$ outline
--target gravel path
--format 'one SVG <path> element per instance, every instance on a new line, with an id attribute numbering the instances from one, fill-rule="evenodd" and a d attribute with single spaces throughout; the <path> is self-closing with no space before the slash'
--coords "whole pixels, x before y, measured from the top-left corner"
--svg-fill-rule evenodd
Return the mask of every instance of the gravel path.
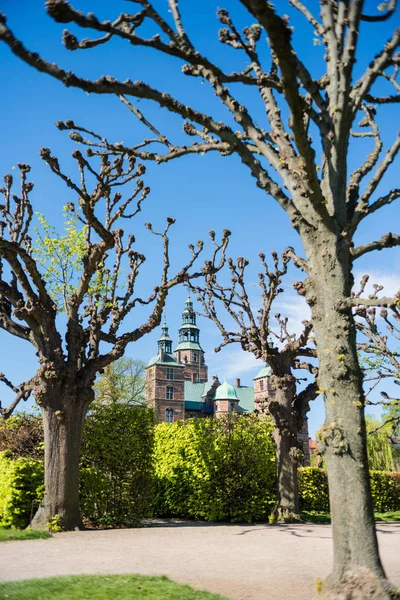
<path id="1" fill-rule="evenodd" d="M 332 559 L 331 529 L 329 525 L 216 525 L 192 523 L 160 523 L 141 529 L 76 532 L 57 534 L 51 539 L 10 542 L 0 544 L 0 580 L 4 581 L 69 574 L 120 574 L 124 573 L 165 574 L 175 581 L 189 584 L 201 589 L 217 592 L 234 600 L 311 600 L 314 595 L 314 583 L 317 578 L 324 578 L 329 572 Z M 378 524 L 379 544 L 384 565 L 392 582 L 400 587 L 400 524 Z"/>

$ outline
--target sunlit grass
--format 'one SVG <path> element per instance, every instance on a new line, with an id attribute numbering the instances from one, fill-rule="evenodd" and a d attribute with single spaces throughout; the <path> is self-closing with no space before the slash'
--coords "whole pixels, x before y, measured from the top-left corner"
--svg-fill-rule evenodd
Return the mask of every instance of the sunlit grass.
<path id="1" fill-rule="evenodd" d="M 163 576 L 152 577 L 148 576 L 130 575 L 86 576 L 68 576 L 3 583 L 0 584 L 0 598 L 11 600 L 127 600 L 139 598 L 145 598 L 149 600 L 159 600 L 167 598 L 171 600 L 223 600 L 222 596 L 196 590 L 186 585 L 180 585 Z"/>
<path id="2" fill-rule="evenodd" d="M 38 539 L 45 539 L 51 537 L 51 534 L 46 530 L 35 530 L 25 529 L 27 530 L 9 529 L 0 527 L 0 542 L 13 541 L 17 540 Z"/>

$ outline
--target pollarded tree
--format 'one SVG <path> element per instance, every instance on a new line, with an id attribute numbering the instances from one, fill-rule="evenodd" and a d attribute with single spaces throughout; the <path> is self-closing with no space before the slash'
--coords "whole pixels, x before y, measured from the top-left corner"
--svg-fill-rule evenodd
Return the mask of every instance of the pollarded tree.
<path id="1" fill-rule="evenodd" d="M 318 396 L 316 381 L 310 383 L 299 393 L 297 389 L 298 379 L 295 374 L 295 369 L 306 369 L 316 377 L 318 368 L 307 360 L 316 357 L 316 350 L 309 342 L 312 326 L 310 321 L 304 321 L 302 330 L 298 335 L 289 333 L 287 318 L 278 313 L 273 315 L 277 297 L 283 292 L 282 278 L 286 275 L 290 259 L 295 256 L 293 249 L 287 248 L 280 261 L 277 253 L 272 252 L 273 268 L 268 267 L 264 254 L 260 254 L 262 270 L 258 276 L 262 307 L 255 311 L 254 306 L 259 304 L 259 298 L 252 301 L 245 282 L 247 262 L 242 256 L 235 261 L 227 259 L 231 282 L 225 284 L 216 274 L 207 278 L 204 286 L 196 283 L 189 283 L 190 288 L 197 294 L 205 315 L 217 325 L 223 341 L 214 351 L 218 352 L 229 344 L 238 343 L 246 351 L 267 363 L 271 370 L 269 381 L 270 389 L 265 391 L 263 399 L 256 404 L 258 410 L 270 414 L 274 423 L 273 436 L 276 450 L 277 468 L 277 503 L 271 515 L 278 521 L 285 522 L 299 519 L 298 468 L 303 455 L 302 449 L 298 442 L 298 437 L 309 409 L 309 403 Z M 230 323 L 225 325 L 227 317 Z"/>
<path id="2" fill-rule="evenodd" d="M 46 0 L 48 13 L 56 21 L 95 31 L 94 38 L 81 40 L 69 31 L 64 32 L 64 45 L 70 50 L 88 50 L 101 44 L 111 44 L 115 38 L 123 40 L 137 53 L 143 48 L 176 59 L 184 74 L 207 84 L 227 115 L 223 122 L 206 112 L 180 101 L 171 93 L 131 79 L 123 81 L 107 76 L 94 80 L 74 74 L 28 50 L 14 35 L 2 17 L 0 37 L 20 59 L 65 84 L 92 93 L 115 95 L 155 133 L 147 146 L 113 143 L 99 136 L 88 143 L 104 154 L 126 153 L 162 163 L 185 155 L 214 151 L 224 156 L 237 154 L 268 199 L 273 198 L 287 214 L 291 225 L 300 236 L 306 256 L 297 262 L 307 277 L 297 288 L 310 305 L 319 362 L 319 387 L 324 393 L 327 420 L 321 434 L 320 447 L 328 467 L 334 541 L 334 568 L 323 589 L 328 593 L 389 598 L 390 590 L 379 556 L 371 498 L 367 458 L 362 377 L 356 350 L 356 334 L 352 310 L 355 300 L 351 295 L 353 262 L 368 253 L 400 244 L 400 236 L 389 233 L 356 248 L 354 238 L 361 223 L 400 197 L 400 189 L 391 189 L 381 195 L 377 190 L 400 148 L 400 135 L 395 135 L 384 156 L 378 121 L 387 104 L 400 102 L 397 78 L 399 63 L 400 29 L 395 29 L 376 56 L 367 58 L 363 69 L 358 59 L 358 73 L 353 69 L 359 54 L 359 40 L 364 22 L 372 24 L 388 20 L 395 14 L 396 0 L 384 3 L 375 15 L 367 14 L 366 0 L 319 0 L 319 16 L 301 0 L 289 0 L 277 10 L 268 0 L 236 0 L 237 6 L 246 8 L 254 22 L 241 32 L 225 9 L 218 10 L 221 43 L 229 46 L 239 62 L 229 71 L 195 47 L 185 26 L 178 0 L 169 0 L 169 12 L 156 9 L 149 0 L 132 0 L 140 9 L 135 13 L 123 13 L 114 20 L 100 21 L 92 12 L 87 15 L 75 9 L 65 0 Z M 133 97 L 146 99 L 180 117 L 185 133 L 195 138 L 194 143 L 172 142 L 128 100 Z M 297 9 L 314 30 L 321 45 L 312 47 L 312 33 L 306 61 L 300 57 L 303 47 L 294 48 L 290 19 L 285 13 Z M 349 173 L 349 147 L 368 136 L 374 143 L 374 148 L 353 172 Z M 357 304 L 395 306 L 399 298 L 371 299 L 359 297 Z M 307 58 L 324 50 L 325 73 Z M 382 91 L 377 82 L 393 85 L 393 95 Z M 363 151 L 363 145 L 352 153 L 357 158 Z M 240 100 L 245 87 L 247 106 Z M 369 131 L 355 129 L 357 121 Z M 81 136 L 71 123 L 72 135 Z M 197 106 L 201 105 L 203 94 L 196 99 Z M 154 140 L 162 146 L 153 148 Z"/>
<path id="3" fill-rule="evenodd" d="M 41 156 L 53 171 L 76 195 L 77 200 L 68 204 L 69 221 L 66 236 L 74 238 L 76 247 L 71 249 L 64 236 L 54 238 L 44 220 L 45 233 L 39 246 L 35 248 L 30 235 L 33 209 L 29 196 L 33 184 L 27 181 L 28 165 L 20 164 L 21 191 L 19 196 L 12 193 L 13 179 L 11 175 L 5 176 L 5 187 L 1 189 L 5 202 L 0 207 L 2 216 L 0 238 L 0 327 L 9 333 L 31 343 L 35 348 L 40 367 L 32 379 L 16 387 L 3 375 L 2 379 L 16 394 L 15 400 L 8 409 L 3 410 L 3 417 L 9 416 L 20 400 L 33 395 L 42 412 L 45 444 L 45 497 L 32 523 L 34 527 L 44 527 L 53 516 L 60 515 L 64 529 L 81 527 L 79 504 L 79 458 L 82 432 L 85 416 L 94 396 L 93 386 L 97 375 L 122 356 L 128 344 L 137 341 L 159 324 L 167 295 L 171 288 L 192 278 L 203 276 L 222 266 L 229 232 L 225 232 L 221 245 L 215 244 L 214 258 L 196 273 L 192 268 L 203 248 L 202 242 L 190 247 L 190 256 L 186 265 L 174 275 L 170 276 L 169 247 L 169 230 L 175 219 L 168 217 L 164 231 L 158 234 L 148 222 L 150 232 L 160 237 L 164 253 L 160 260 L 160 279 L 148 297 L 140 297 L 138 277 L 147 258 L 135 248 L 135 237 L 131 231 L 126 237 L 120 223 L 129 224 L 138 213 L 149 190 L 140 177 L 146 169 L 133 158 L 118 157 L 112 162 L 105 156 L 89 163 L 77 149 L 73 154 L 78 168 L 79 177 L 76 181 L 65 174 L 58 161 L 48 149 L 41 149 Z M 128 318 L 136 308 L 148 306 L 151 310 L 143 322 L 130 329 Z M 83 225 L 80 233 L 76 228 L 76 219 Z M 65 311 L 61 322 L 57 316 L 60 310 Z"/>

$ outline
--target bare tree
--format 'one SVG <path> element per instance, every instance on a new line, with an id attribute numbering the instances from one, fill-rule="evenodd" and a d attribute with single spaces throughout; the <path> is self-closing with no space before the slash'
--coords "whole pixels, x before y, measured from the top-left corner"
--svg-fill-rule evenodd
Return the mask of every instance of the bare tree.
<path id="1" fill-rule="evenodd" d="M 390 395 L 385 391 L 380 391 L 380 399 L 371 401 L 370 394 L 388 383 L 400 386 L 400 312 L 398 306 L 391 309 L 382 308 L 378 309 L 374 307 L 366 308 L 361 306 L 356 309 L 356 327 L 360 334 L 358 349 L 362 357 L 361 363 L 365 374 L 365 381 L 369 383 L 366 402 L 367 405 L 382 406 L 383 412 L 382 422 L 378 429 L 390 427 L 389 439 L 393 445 L 397 445 L 400 425 L 400 401 L 399 394 Z M 375 284 L 373 293 L 368 297 L 377 299 L 379 292 L 383 291 L 383 286 Z M 361 289 L 364 290 L 369 278 L 366 274 L 361 281 Z M 371 436 L 377 432 L 376 428 L 370 431 Z"/>
<path id="2" fill-rule="evenodd" d="M 263 270 L 258 274 L 261 299 L 261 307 L 256 311 L 245 282 L 246 268 L 249 263 L 243 256 L 234 261 L 230 257 L 227 261 L 230 272 L 230 284 L 220 283 L 216 275 L 208 277 L 204 286 L 194 283 L 187 284 L 196 294 L 203 307 L 204 315 L 216 324 L 224 341 L 214 350 L 218 352 L 225 346 L 236 343 L 245 351 L 249 352 L 269 365 L 271 372 L 268 389 L 264 390 L 261 401 L 256 400 L 256 409 L 271 415 L 274 425 L 273 437 L 276 449 L 277 465 L 277 504 L 271 515 L 279 522 L 287 522 L 299 519 L 299 499 L 297 470 L 303 456 L 302 449 L 298 442 L 298 434 L 301 430 L 311 401 L 317 397 L 317 386 L 315 381 L 306 386 L 301 392 L 297 393 L 298 379 L 294 373 L 295 369 L 304 368 L 313 374 L 317 375 L 317 367 L 306 359 L 316 358 L 316 350 L 308 345 L 312 324 L 308 321 L 303 321 L 303 331 L 298 335 L 289 333 L 288 318 L 276 313 L 274 322 L 272 311 L 277 298 L 283 291 L 281 284 L 286 273 L 290 259 L 295 253 L 291 247 L 284 252 L 280 261 L 276 252 L 272 253 L 274 268 L 270 269 L 263 254 L 260 255 Z M 225 325 L 223 314 L 230 320 L 232 330 Z"/>
<path id="3" fill-rule="evenodd" d="M 306 257 L 297 261 L 307 278 L 297 287 L 310 306 L 319 362 L 319 388 L 324 394 L 327 421 L 320 434 L 320 448 L 328 467 L 334 541 L 334 570 L 324 585 L 324 593 L 334 596 L 346 592 L 347 596 L 389 598 L 391 592 L 379 556 L 371 498 L 367 459 L 362 378 L 356 350 L 356 334 L 352 310 L 353 305 L 390 307 L 395 305 L 399 298 L 351 298 L 353 261 L 370 252 L 400 245 L 400 236 L 391 233 L 354 248 L 354 236 L 361 223 L 400 197 L 400 188 L 392 189 L 381 195 L 376 191 L 400 149 L 400 136 L 396 135 L 384 155 L 377 117 L 387 105 L 400 101 L 398 80 L 400 29 L 395 29 L 376 57 L 366 57 L 364 70 L 359 77 L 354 70 L 363 21 L 375 24 L 389 19 L 395 14 L 396 0 L 386 3 L 376 15 L 365 14 L 366 0 L 319 0 L 320 15 L 316 15 L 300 0 L 288 0 L 287 11 L 297 9 L 314 29 L 322 45 L 308 50 L 310 54 L 324 50 L 326 73 L 315 75 L 293 46 L 290 20 L 280 5 L 279 12 L 267 0 L 237 0 L 237 5 L 245 7 L 255 22 L 241 32 L 225 9 L 218 10 L 218 17 L 223 26 L 218 37 L 240 59 L 239 68 L 227 71 L 194 46 L 185 27 L 178 0 L 169 0 L 169 10 L 165 16 L 148 0 L 132 0 L 139 9 L 136 13 L 123 13 L 113 21 L 101 21 L 93 13 L 85 14 L 76 10 L 66 0 L 47 0 L 48 14 L 59 23 L 70 23 L 96 32 L 93 38 L 81 40 L 69 31 L 64 32 L 64 45 L 71 50 L 86 50 L 122 38 L 134 49 L 151 49 L 175 59 L 186 75 L 205 82 L 226 111 L 227 119 L 223 122 L 142 81 L 120 80 L 107 76 L 92 80 L 69 72 L 28 50 L 12 33 L 3 17 L 0 26 L 0 37 L 18 57 L 38 70 L 48 74 L 65 84 L 92 93 L 116 95 L 151 131 L 153 137 L 129 148 L 96 135 L 88 142 L 90 151 L 117 155 L 121 152 L 162 163 L 186 155 L 214 151 L 224 155 L 237 154 L 268 198 L 272 197 L 286 212 L 292 226 L 300 235 Z M 130 102 L 129 98 L 145 98 L 173 113 L 182 120 L 184 131 L 196 140 L 192 143 L 173 143 Z M 357 144 L 369 137 L 375 146 L 352 174 L 348 172 L 349 143 Z M 393 86 L 393 95 L 380 94 L 379 80 Z M 237 96 L 245 85 L 248 91 L 248 106 L 244 106 Z M 265 109 L 265 123 L 259 124 L 259 101 Z M 76 136 L 86 129 L 64 124 Z M 146 37 L 147 27 L 158 32 L 152 37 Z M 365 132 L 355 127 L 362 114 L 359 125 L 368 128 Z M 154 150 L 154 142 L 161 145 L 161 151 Z M 359 157 L 363 147 L 352 154 Z"/>
<path id="4" fill-rule="evenodd" d="M 128 224 L 137 215 L 149 190 L 140 178 L 146 169 L 133 158 L 118 157 L 112 162 L 103 155 L 98 169 L 78 151 L 73 152 L 80 177 L 75 181 L 64 173 L 58 161 L 48 149 L 41 149 L 41 155 L 51 169 L 77 196 L 77 201 L 68 205 L 70 210 L 83 225 L 84 238 L 81 256 L 81 268 L 74 286 L 70 286 L 67 279 L 62 280 L 60 303 L 55 297 L 45 270 L 34 249 L 30 235 L 33 210 L 29 197 L 33 184 L 27 181 L 28 165 L 20 164 L 21 191 L 19 196 L 12 193 L 13 179 L 11 175 L 5 175 L 5 187 L 1 189 L 5 202 L 0 208 L 3 219 L 0 224 L 0 327 L 9 333 L 31 343 L 35 348 L 40 366 L 38 372 L 27 382 L 15 387 L 3 374 L 0 379 L 15 392 L 16 398 L 8 409 L 3 410 L 3 417 L 8 417 L 21 399 L 25 400 L 32 392 L 42 412 L 45 444 L 45 497 L 31 525 L 44 528 L 52 517 L 60 515 L 64 529 L 81 527 L 78 487 L 81 437 L 86 412 L 94 397 L 93 385 L 97 375 L 122 356 L 128 344 L 137 341 L 159 324 L 166 297 L 171 288 L 190 279 L 206 275 L 222 266 L 229 233 L 225 231 L 221 244 L 216 243 L 213 258 L 199 271 L 193 273 L 192 268 L 203 249 L 202 241 L 190 247 L 190 257 L 186 265 L 174 275 L 170 276 L 169 243 L 169 230 L 175 220 L 168 216 L 165 230 L 158 234 L 148 222 L 148 230 L 160 238 L 163 248 L 159 282 L 148 297 L 143 298 L 137 293 L 138 280 L 146 256 L 136 250 L 133 232 L 126 237 L 120 225 L 123 218 Z M 130 330 L 126 318 L 139 306 L 150 307 L 148 318 Z M 56 317 L 61 306 L 64 311 L 65 328 Z M 126 286 L 119 285 L 122 268 L 126 269 Z M 122 191 L 133 186 L 124 197 Z"/>

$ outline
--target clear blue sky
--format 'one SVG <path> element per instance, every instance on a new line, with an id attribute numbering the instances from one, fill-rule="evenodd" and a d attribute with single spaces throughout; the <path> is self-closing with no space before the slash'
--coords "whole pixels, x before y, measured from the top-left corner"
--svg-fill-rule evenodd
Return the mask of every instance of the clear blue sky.
<path id="1" fill-rule="evenodd" d="M 143 290 L 154 286 L 160 248 L 142 226 L 146 220 L 161 228 L 167 214 L 177 218 L 172 234 L 172 263 L 177 269 L 182 262 L 186 244 L 207 238 L 208 230 L 228 228 L 232 231 L 230 253 L 234 256 L 245 256 L 250 259 L 249 286 L 257 303 L 256 278 L 259 252 L 282 251 L 290 244 L 301 252 L 300 243 L 286 216 L 273 200 L 257 189 L 248 171 L 236 157 L 223 158 L 212 154 L 202 157 L 189 157 L 161 166 L 149 165 L 145 183 L 151 186 L 151 193 L 142 214 L 133 226 L 140 250 L 149 256 L 142 277 Z M 22 63 L 4 45 L 0 45 L 0 58 L 2 85 L 0 120 L 1 142 L 1 174 L 10 173 L 18 161 L 32 164 L 31 178 L 35 183 L 34 198 L 35 210 L 45 213 L 50 223 L 62 229 L 62 206 L 73 197 L 58 182 L 38 156 L 39 147 L 50 147 L 67 171 L 74 172 L 74 165 L 70 156 L 74 144 L 53 126 L 55 121 L 69 118 L 116 141 L 134 144 L 147 134 L 115 97 L 90 96 L 79 90 L 67 89 L 57 82 Z M 206 83 L 181 75 L 179 62 L 156 53 L 133 47 L 119 41 L 85 52 L 67 52 L 61 44 L 62 27 L 46 16 L 42 0 L 1 0 L 0 8 L 7 15 L 9 25 L 30 49 L 80 75 L 93 78 L 106 74 L 121 79 L 143 80 L 217 117 L 226 117 Z M 244 62 L 238 53 L 217 42 L 218 23 L 215 10 L 222 2 L 181 0 L 182 12 L 187 30 L 201 51 L 230 70 L 240 69 Z M 216 356 L 212 350 L 220 341 L 214 325 L 199 318 L 202 342 L 212 374 L 230 378 L 241 377 L 243 383 L 250 384 L 258 368 L 253 359 L 232 346 Z M 32 375 L 36 367 L 36 359 L 30 346 L 0 330 L 0 369 L 17 383 Z M 357 273 L 371 272 L 375 281 L 384 282 L 389 293 L 400 286 L 399 268 L 400 254 L 397 250 L 388 250 L 359 261 Z M 323 48 L 313 44 L 313 31 L 299 14 L 282 2 L 282 11 L 291 15 L 298 51 L 316 77 L 321 73 Z M 378 25 L 363 24 L 357 67 L 359 71 L 367 65 L 391 33 L 395 19 Z M 399 220 L 399 206 L 392 206 L 366 221 L 358 236 L 359 242 L 375 239 L 395 227 Z M 86 12 L 93 10 L 100 19 L 112 19 L 121 12 L 135 9 L 135 5 L 116 0 L 77 0 L 73 5 Z M 140 102 L 139 106 L 174 142 L 182 139 L 179 120 L 147 102 Z M 181 312 L 186 295 L 184 289 L 175 289 L 169 298 L 167 308 L 171 336 L 176 342 Z M 279 311 L 287 310 L 295 330 L 307 313 L 291 289 L 289 277 Z M 147 361 L 156 351 L 157 330 L 128 349 L 128 355 Z M 389 143 L 395 138 L 398 109 L 387 107 L 379 120 L 383 139 Z M 253 21 L 236 0 L 225 4 L 240 26 L 249 25 Z M 370 146 L 358 140 L 352 148 L 349 159 L 350 171 L 362 161 Z M 310 430 L 313 435 L 323 420 L 322 401 L 314 402 L 310 417 Z M 253 112 L 261 122 L 263 115 L 260 105 L 244 90 L 239 96 L 254 107 Z M 380 191 L 396 186 L 398 165 L 392 167 Z M 130 324 L 136 326 L 145 315 L 132 316 Z M 168 9 L 166 0 L 154 3 Z M 310 0 L 309 8 L 316 8 L 317 0 Z M 11 398 L 2 389 L 0 398 Z"/>

